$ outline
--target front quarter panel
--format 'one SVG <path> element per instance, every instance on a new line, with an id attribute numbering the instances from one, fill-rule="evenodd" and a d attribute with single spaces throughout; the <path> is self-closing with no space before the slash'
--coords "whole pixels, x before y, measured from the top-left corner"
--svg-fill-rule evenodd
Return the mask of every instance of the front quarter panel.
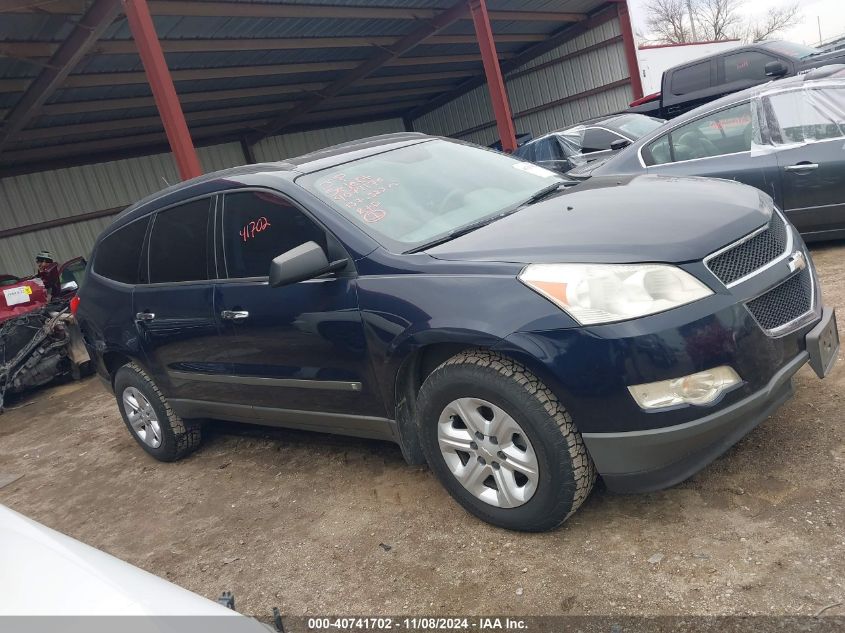
<path id="1" fill-rule="evenodd" d="M 450 343 L 471 346 L 494 347 L 513 332 L 527 329 L 568 328 L 575 324 L 567 315 L 517 280 L 517 275 L 522 268 L 521 264 L 444 262 L 422 254 L 411 256 L 392 256 L 381 251 L 359 265 L 359 301 L 375 372 L 388 408 L 395 402 L 395 380 L 400 367 L 410 354 L 428 345 Z M 390 267 L 392 257 L 403 259 L 404 269 Z"/>

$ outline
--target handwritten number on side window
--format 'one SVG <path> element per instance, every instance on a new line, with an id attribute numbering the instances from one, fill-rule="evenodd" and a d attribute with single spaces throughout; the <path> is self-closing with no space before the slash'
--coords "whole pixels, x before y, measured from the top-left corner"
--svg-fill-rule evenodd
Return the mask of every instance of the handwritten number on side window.
<path id="1" fill-rule="evenodd" d="M 239 232 L 239 234 L 243 241 L 246 242 L 256 236 L 256 234 L 262 232 L 271 226 L 269 221 L 263 216 L 255 220 L 250 221 L 246 224 L 243 227 Z"/>

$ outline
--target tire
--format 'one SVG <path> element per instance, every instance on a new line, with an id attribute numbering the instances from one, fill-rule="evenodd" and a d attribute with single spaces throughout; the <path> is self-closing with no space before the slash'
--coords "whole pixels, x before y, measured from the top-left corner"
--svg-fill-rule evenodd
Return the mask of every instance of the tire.
<path id="1" fill-rule="evenodd" d="M 518 363 L 497 353 L 480 350 L 467 350 L 444 362 L 427 377 L 419 392 L 417 421 L 423 449 L 430 467 L 453 498 L 468 511 L 484 521 L 507 529 L 536 532 L 556 528 L 575 512 L 588 496 L 596 479 L 595 467 L 570 416 L 558 399 L 539 379 Z M 461 450 L 470 434 L 475 437 L 469 449 Z M 483 426 L 489 434 L 474 435 L 473 429 Z M 501 438 L 492 434 L 497 428 L 504 433 Z M 471 487 L 466 487 L 458 478 L 459 474 Z"/>
<path id="2" fill-rule="evenodd" d="M 201 443 L 201 425 L 198 421 L 184 420 L 174 413 L 164 396 L 149 375 L 135 363 L 130 363 L 123 366 L 115 373 L 114 385 L 116 398 L 123 420 L 133 437 L 144 450 L 159 461 L 168 462 L 179 460 L 195 450 Z"/>

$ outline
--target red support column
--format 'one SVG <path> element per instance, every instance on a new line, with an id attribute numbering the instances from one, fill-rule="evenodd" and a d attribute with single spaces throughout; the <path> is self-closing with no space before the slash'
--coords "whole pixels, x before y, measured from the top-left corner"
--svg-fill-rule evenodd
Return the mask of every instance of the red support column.
<path id="1" fill-rule="evenodd" d="M 500 67 L 487 8 L 485 0 L 470 0 L 469 4 L 482 59 L 493 108 L 502 145 L 503 151 L 510 153 L 516 149 L 516 136 L 506 89 Z"/>
<path id="2" fill-rule="evenodd" d="M 135 41 L 170 145 L 181 177 L 185 180 L 201 175 L 202 169 L 192 141 L 170 73 L 166 63 L 146 0 L 122 0 L 132 34 Z"/>
<path id="3" fill-rule="evenodd" d="M 627 0 L 620 0 L 617 5 L 617 10 L 619 18 L 624 50 L 628 68 L 634 100 L 643 97 L 643 91 L 637 56 L 636 44 L 631 23 L 628 4 Z"/>

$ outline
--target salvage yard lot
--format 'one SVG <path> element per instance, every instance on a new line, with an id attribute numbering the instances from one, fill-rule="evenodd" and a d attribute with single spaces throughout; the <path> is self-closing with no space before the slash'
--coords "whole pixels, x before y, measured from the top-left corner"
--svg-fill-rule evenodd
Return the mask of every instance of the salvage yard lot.
<path id="1" fill-rule="evenodd" d="M 795 377 L 796 397 L 720 459 L 687 482 L 663 492 L 623 497 L 598 488 L 577 514 L 559 530 L 543 534 L 520 534 L 497 529 L 474 519 L 455 504 L 427 469 L 408 467 L 392 444 L 291 431 L 215 424 L 202 449 L 175 465 L 158 463 L 141 450 L 126 431 L 113 400 L 95 379 L 58 386 L 8 402 L 9 410 L 0 417 L 0 472 L 23 476 L 0 491 L 0 502 L 38 521 L 214 600 L 222 590 L 234 591 L 239 612 L 267 617 L 274 605 L 284 614 L 813 614 L 845 597 L 845 365 L 841 357 L 828 379 L 820 382 L 807 366 Z M 845 244 L 833 243 L 812 248 L 827 303 L 845 310 Z M 825 613 L 845 616 L 845 607 L 838 605 Z"/>

